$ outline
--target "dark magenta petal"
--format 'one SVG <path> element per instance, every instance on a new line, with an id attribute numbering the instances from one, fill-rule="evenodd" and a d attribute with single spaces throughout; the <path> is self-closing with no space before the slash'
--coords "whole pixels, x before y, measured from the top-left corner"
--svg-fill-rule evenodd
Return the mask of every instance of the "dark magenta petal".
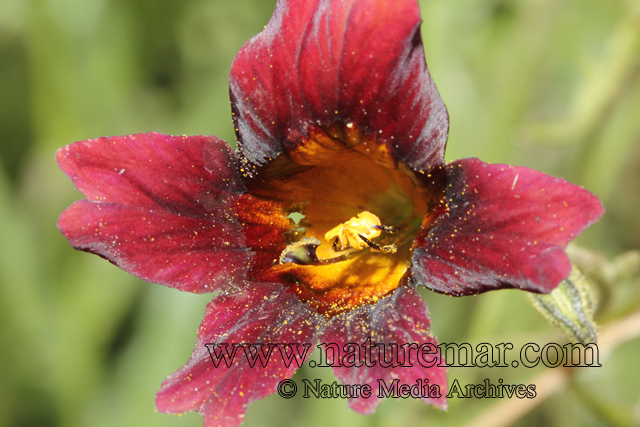
<path id="1" fill-rule="evenodd" d="M 323 132 L 336 123 L 346 126 L 345 132 L 355 129 L 382 146 L 379 151 L 389 153 L 415 169 L 424 169 L 442 163 L 448 128 L 447 112 L 427 70 L 420 32 L 420 15 L 417 0 L 398 0 L 382 2 L 375 0 L 339 0 L 313 1 L 279 0 L 272 18 L 263 32 L 251 39 L 239 52 L 232 65 L 230 83 L 234 115 L 241 152 L 253 163 L 261 164 L 283 151 L 285 143 L 289 148 L 315 132 Z"/>
<path id="2" fill-rule="evenodd" d="M 110 203 L 99 203 L 83 200 L 73 204 L 59 217 L 58 226 L 74 248 L 100 255 L 131 274 L 148 281 L 196 293 L 212 292 L 234 283 L 240 283 L 246 272 L 251 255 L 246 247 L 238 224 L 223 215 L 230 209 L 218 200 L 220 210 L 205 217 L 180 215 L 160 209 L 126 206 Z"/>
<path id="3" fill-rule="evenodd" d="M 221 294 L 215 297 L 207 307 L 205 317 L 199 329 L 195 350 L 187 364 L 165 380 L 157 395 L 156 406 L 160 412 L 179 413 L 195 410 L 203 414 L 205 426 L 235 426 L 241 423 L 248 405 L 275 392 L 279 381 L 290 377 L 299 366 L 294 359 L 287 367 L 279 350 L 274 348 L 265 369 L 258 360 L 252 368 L 240 347 L 230 368 L 222 361 L 215 368 L 206 344 L 227 344 L 230 355 L 233 343 L 297 344 L 308 343 L 310 347 L 305 357 L 299 359 L 300 364 L 311 354 L 316 338 L 316 327 L 313 313 L 293 295 L 276 284 L 252 283 L 245 291 L 231 294 Z M 299 353 L 304 353 L 300 344 Z"/>
<path id="4" fill-rule="evenodd" d="M 74 248 L 102 255 L 121 268 L 142 279 L 193 292 L 210 292 L 242 278 L 250 258 L 240 223 L 235 216 L 235 207 L 243 187 L 235 168 L 235 155 L 225 143 L 213 137 L 177 137 L 153 133 L 121 137 L 104 138 L 79 142 L 63 148 L 57 152 L 57 159 L 61 167 L 88 199 L 74 204 L 59 217 L 58 226 Z"/>
<path id="5" fill-rule="evenodd" d="M 390 344 L 402 345 L 415 343 L 419 346 L 433 344 L 432 350 L 437 350 L 437 339 L 429 332 L 430 320 L 425 302 L 412 287 L 400 287 L 391 295 L 372 305 L 366 305 L 351 312 L 334 317 L 328 327 L 319 337 L 321 343 L 335 343 L 342 349 L 346 342 L 361 346 L 371 336 L 371 344 L 385 344 L 386 362 L 392 362 L 391 354 L 394 350 Z M 367 414 L 373 413 L 382 400 L 377 397 L 381 380 L 385 383 L 385 387 L 390 386 L 395 378 L 402 384 L 415 385 L 417 380 L 428 380 L 428 384 L 439 386 L 441 397 L 433 396 L 421 399 L 442 409 L 446 408 L 447 381 L 445 366 L 439 367 L 441 363 L 439 353 L 422 356 L 422 363 L 417 359 L 418 355 L 416 351 L 409 351 L 410 361 L 398 356 L 395 360 L 404 366 L 385 365 L 378 358 L 379 353 L 374 349 L 372 358 L 368 358 L 374 366 L 346 367 L 333 367 L 334 373 L 343 384 L 370 384 L 373 394 L 368 398 L 354 398 L 349 401 L 350 408 L 360 413 Z M 336 363 L 330 359 L 328 363 Z"/>
<path id="6" fill-rule="evenodd" d="M 548 293 L 570 274 L 571 264 L 564 251 L 567 244 L 602 215 L 604 210 L 598 198 L 580 187 L 531 169 L 498 164 L 488 164 L 475 159 L 462 159 L 446 166 L 446 196 L 449 212 L 438 217 L 430 230 L 421 232 L 415 243 L 412 272 L 417 283 L 437 292 L 455 295 L 465 295 L 503 288 L 516 288 L 539 293 Z M 433 172 L 434 179 L 439 174 L 437 170 Z"/>
<path id="7" fill-rule="evenodd" d="M 239 193 L 244 191 L 242 181 L 237 171 L 235 154 L 225 142 L 212 136 L 171 136 L 153 133 L 116 137 L 106 137 L 77 142 L 59 149 L 56 154 L 57 163 L 89 201 L 110 202 L 136 207 L 161 208 L 167 211 L 187 215 L 206 215 L 216 208 L 210 205 L 226 193 Z"/>

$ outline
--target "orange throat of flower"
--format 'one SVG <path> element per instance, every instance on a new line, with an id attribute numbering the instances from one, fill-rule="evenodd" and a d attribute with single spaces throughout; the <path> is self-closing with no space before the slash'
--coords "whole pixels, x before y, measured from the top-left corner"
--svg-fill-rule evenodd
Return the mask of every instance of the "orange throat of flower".
<path id="1" fill-rule="evenodd" d="M 285 283 L 303 300 L 322 314 L 332 316 L 366 304 L 372 304 L 395 290 L 401 283 L 411 263 L 413 241 L 440 198 L 420 185 L 412 172 L 392 158 L 384 146 L 354 135 L 354 127 L 346 127 L 341 131 L 312 133 L 311 137 L 289 148 L 285 155 L 274 159 L 259 172 L 259 176 L 250 184 L 250 194 L 272 205 L 271 214 L 279 217 L 278 222 L 289 221 L 289 230 L 281 230 L 282 244 L 273 265 L 256 273 L 262 280 Z M 303 218 L 293 224 L 291 213 Z"/>

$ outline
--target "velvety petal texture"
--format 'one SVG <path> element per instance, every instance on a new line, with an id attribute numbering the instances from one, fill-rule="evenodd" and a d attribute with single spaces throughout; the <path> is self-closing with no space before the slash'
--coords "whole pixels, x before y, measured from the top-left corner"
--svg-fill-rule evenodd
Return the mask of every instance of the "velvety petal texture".
<path id="1" fill-rule="evenodd" d="M 279 0 L 272 18 L 264 30 L 248 42 L 237 55 L 232 65 L 230 83 L 234 119 L 241 152 L 250 163 L 262 165 L 290 146 L 309 144 L 309 139 L 319 140 L 318 133 L 325 133 L 333 139 L 352 144 L 368 141 L 391 160 L 400 160 L 415 170 L 423 169 L 442 164 L 448 129 L 448 115 L 427 69 L 420 32 L 421 20 L 417 0 L 311 0 L 307 1 Z"/>
<path id="2" fill-rule="evenodd" d="M 538 293 L 548 293 L 570 274 L 571 264 L 564 250 L 567 244 L 602 215 L 604 210 L 598 198 L 580 187 L 531 169 L 500 164 L 488 164 L 475 159 L 462 159 L 425 175 L 425 182 L 444 180 L 448 211 L 439 216 L 429 231 L 423 231 L 415 240 L 412 273 L 415 282 L 437 292 L 454 295 L 467 295 L 503 288 L 517 288 Z"/>
<path id="3" fill-rule="evenodd" d="M 227 284 L 243 277 L 251 257 L 244 240 L 241 225 L 235 216 L 235 207 L 244 188 L 237 169 L 235 155 L 226 143 L 214 137 L 197 136 L 191 137 L 151 133 L 117 137 L 108 137 L 79 142 L 60 149 L 55 155 L 60 166 L 87 198 L 74 204 L 59 217 L 58 226 L 74 248 L 101 255 L 127 272 L 145 280 L 197 293 L 214 291 Z"/>
<path id="4" fill-rule="evenodd" d="M 292 375 L 299 365 L 295 362 L 285 363 L 279 349 L 273 348 L 265 368 L 258 360 L 252 368 L 241 348 L 230 367 L 221 362 L 218 367 L 214 367 L 207 345 L 227 343 L 229 351 L 233 343 L 270 344 L 309 343 L 313 346 L 316 339 L 315 315 L 291 293 L 284 291 L 279 284 L 251 283 L 244 292 L 217 295 L 208 305 L 204 319 L 199 329 L 195 350 L 187 364 L 164 381 L 156 400 L 156 406 L 161 412 L 179 413 L 195 410 L 203 415 L 205 427 L 232 427 L 241 423 L 248 404 L 274 393 L 279 381 Z M 266 358 L 267 345 L 261 349 Z M 299 358 L 299 363 L 303 363 L 306 358 Z M 312 347 L 305 356 L 311 355 Z M 298 353 L 302 353 L 301 345 Z"/>
<path id="5" fill-rule="evenodd" d="M 425 302 L 412 287 L 400 287 L 391 295 L 372 305 L 366 305 L 350 312 L 335 317 L 320 336 L 320 341 L 326 343 L 336 343 L 342 349 L 345 344 L 350 343 L 361 345 L 371 338 L 371 344 L 384 346 L 384 352 L 373 351 L 372 366 L 348 367 L 333 367 L 334 373 L 343 384 L 369 384 L 373 392 L 370 398 L 351 398 L 349 404 L 351 409 L 364 414 L 373 413 L 382 400 L 377 397 L 380 381 L 384 381 L 386 387 L 391 386 L 394 379 L 398 379 L 400 384 L 414 385 L 418 379 L 427 380 L 430 385 L 438 385 L 441 395 L 421 399 L 442 409 L 446 409 L 447 380 L 445 367 L 441 365 L 440 354 L 423 355 L 423 363 L 418 362 L 418 351 L 409 351 L 410 361 L 398 355 L 395 360 L 403 365 L 384 367 L 379 357 L 383 357 L 389 362 L 393 360 L 393 352 L 403 352 L 391 345 L 400 346 L 415 343 L 419 346 L 425 343 L 432 344 L 437 351 L 437 340 L 430 332 L 430 320 Z M 335 364 L 334 360 L 329 360 L 329 364 Z"/>
<path id="6" fill-rule="evenodd" d="M 59 149 L 56 161 L 86 198 L 73 204 L 59 217 L 58 226 L 74 248 L 99 255 L 139 278 L 191 292 L 216 292 L 198 332 L 196 347 L 187 364 L 165 380 L 155 402 L 159 412 L 199 411 L 207 427 L 240 425 L 248 404 L 276 392 L 279 381 L 290 377 L 319 341 L 337 345 L 342 351 L 368 342 L 377 348 L 366 366 L 334 366 L 334 373 L 343 384 L 371 385 L 371 398 L 351 397 L 349 407 L 370 415 L 382 401 L 377 396 L 380 385 L 428 383 L 428 396 L 416 396 L 440 408 L 446 408 L 447 380 L 426 306 L 416 290 L 417 284 L 450 295 L 468 295 L 501 288 L 515 288 L 542 293 L 551 292 L 572 268 L 563 248 L 604 213 L 599 200 L 584 189 L 528 168 L 486 164 L 474 158 L 444 164 L 449 117 L 426 67 L 420 31 L 421 19 L 417 0 L 278 0 L 273 17 L 263 31 L 243 46 L 231 66 L 230 95 L 239 148 L 237 154 L 221 139 L 203 136 L 171 136 L 154 133 L 86 140 Z M 326 233 L 341 225 L 354 228 L 349 219 L 364 212 L 379 219 L 374 242 L 354 233 L 354 244 L 337 252 Z M 402 345 L 409 356 L 393 366 L 387 363 L 392 354 L 399 358 Z M 217 362 L 211 352 L 228 357 L 235 352 L 235 359 Z M 433 349 L 426 358 L 419 345 Z"/>

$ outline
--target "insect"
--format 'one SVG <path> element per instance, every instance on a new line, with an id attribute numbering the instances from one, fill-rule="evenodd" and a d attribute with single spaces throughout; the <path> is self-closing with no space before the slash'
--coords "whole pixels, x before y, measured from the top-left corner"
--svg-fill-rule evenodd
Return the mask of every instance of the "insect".
<path id="1" fill-rule="evenodd" d="M 390 253 L 395 253 L 397 249 L 396 245 L 379 245 L 369 240 L 381 236 L 381 232 L 396 233 L 397 229 L 394 227 L 382 225 L 380 219 L 375 215 L 367 211 L 359 213 L 357 217 L 353 217 L 349 220 L 333 228 L 325 234 L 325 239 L 330 242 L 333 238 L 333 251 L 343 251 L 349 249 L 353 249 L 360 250 L 368 247 L 378 251 Z"/>

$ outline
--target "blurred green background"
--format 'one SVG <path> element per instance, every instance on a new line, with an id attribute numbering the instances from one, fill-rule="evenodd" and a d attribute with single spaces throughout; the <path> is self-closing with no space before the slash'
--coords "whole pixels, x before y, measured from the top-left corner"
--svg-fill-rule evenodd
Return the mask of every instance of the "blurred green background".
<path id="1" fill-rule="evenodd" d="M 59 213 L 81 196 L 54 163 L 54 150 L 71 142 L 100 136 L 155 131 L 176 134 L 212 134 L 234 142 L 228 95 L 228 72 L 235 52 L 267 23 L 276 1 L 272 0 L 0 0 L 0 426 L 201 426 L 201 417 L 193 412 L 180 417 L 154 412 L 154 397 L 163 379 L 187 361 L 209 296 L 187 294 L 137 280 L 98 257 L 72 250 L 54 225 Z M 526 165 L 581 184 L 602 198 L 607 211 L 602 220 L 577 240 L 579 244 L 610 259 L 640 246 L 640 6 L 637 0 L 422 0 L 423 36 L 429 68 L 451 115 L 448 160 L 476 155 L 486 161 Z M 640 339 L 631 338 L 602 358 L 603 367 L 577 369 L 559 392 L 524 412 L 514 425 L 585 426 L 632 425 L 640 424 Z M 491 399 L 452 399 L 447 414 L 414 400 L 385 401 L 374 415 L 365 417 L 349 411 L 345 400 L 283 399 L 275 395 L 249 407 L 245 425 L 319 426 L 464 425 L 498 403 Z M 538 315 L 521 291 L 504 291 L 466 298 L 449 298 L 424 291 L 433 320 L 432 328 L 441 342 L 529 342 L 564 342 L 564 338 Z M 604 324 L 614 324 L 640 308 L 640 279 L 630 270 L 615 280 L 591 280 L 602 299 L 597 317 Z M 504 378 L 506 383 L 530 383 L 550 368 L 449 369 L 449 380 L 458 379 L 461 384 Z M 295 376 L 333 380 L 331 372 L 305 367 Z M 619 265 L 601 260 L 602 271 Z"/>

